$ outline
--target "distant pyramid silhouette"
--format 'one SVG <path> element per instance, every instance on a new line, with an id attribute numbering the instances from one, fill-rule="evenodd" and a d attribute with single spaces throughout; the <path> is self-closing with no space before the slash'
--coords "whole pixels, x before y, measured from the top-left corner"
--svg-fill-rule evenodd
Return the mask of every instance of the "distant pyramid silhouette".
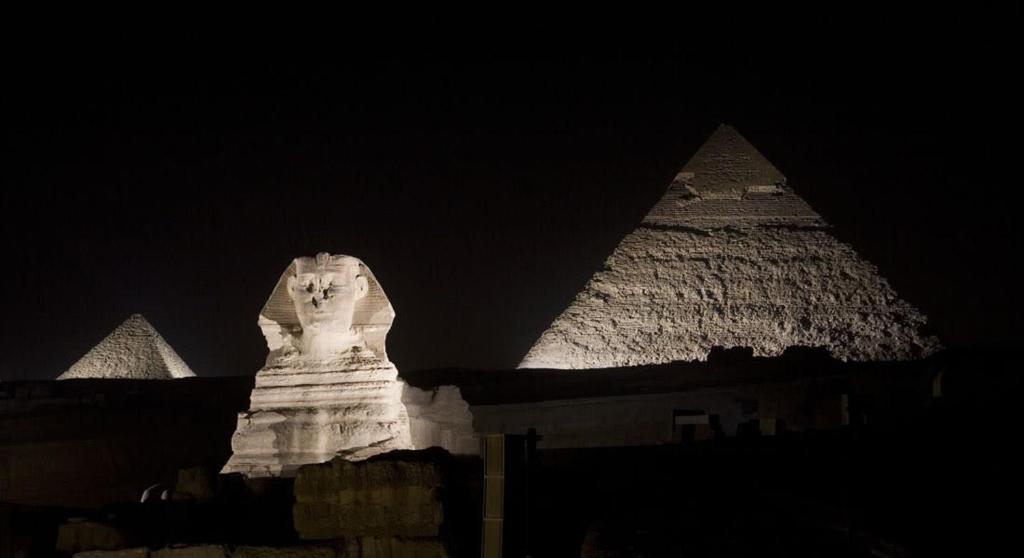
<path id="1" fill-rule="evenodd" d="M 873 265 L 860 258 L 851 247 L 832 238 L 823 219 L 785 184 L 785 177 L 732 127 L 722 124 L 692 157 L 636 230 L 628 234 L 569 306 L 540 337 L 520 364 L 520 368 L 599 368 L 706 359 L 712 346 L 753 348 L 756 356 L 777 356 L 790 346 L 820 346 L 841 360 L 906 360 L 924 357 L 941 348 L 937 338 L 920 333 L 927 317 L 899 298 Z"/>
<path id="2" fill-rule="evenodd" d="M 144 317 L 140 314 L 133 314 L 64 373 L 59 376 L 57 380 L 87 378 L 126 379 L 172 379 L 196 376 L 188 366 Z"/>

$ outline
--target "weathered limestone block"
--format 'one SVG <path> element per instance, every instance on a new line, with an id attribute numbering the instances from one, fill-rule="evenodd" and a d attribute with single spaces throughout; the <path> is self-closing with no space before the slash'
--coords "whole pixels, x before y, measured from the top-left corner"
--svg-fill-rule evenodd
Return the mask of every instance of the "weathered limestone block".
<path id="1" fill-rule="evenodd" d="M 712 346 L 752 348 L 756 356 L 778 356 L 791 346 L 823 347 L 840 360 L 869 361 L 909 360 L 927 356 L 942 348 L 937 338 L 924 332 L 926 317 L 897 294 L 875 268 L 849 246 L 833 238 L 825 221 L 785 184 L 785 177 L 730 126 L 722 126 L 709 138 L 677 176 L 666 193 L 635 231 L 626 236 L 571 304 L 540 337 L 520 364 L 521 368 L 604 368 L 706 359 Z"/>
<path id="2" fill-rule="evenodd" d="M 339 552 L 339 558 L 446 558 L 448 554 L 443 544 L 439 539 L 421 538 L 375 537 L 365 537 L 348 541 L 344 548 Z"/>
<path id="3" fill-rule="evenodd" d="M 424 449 L 432 447 L 440 447 L 456 455 L 479 455 L 479 439 L 473 429 L 473 417 L 468 404 L 462 397 L 458 387 L 449 385 L 426 390 L 403 384 L 402 400 L 408 412 L 412 444 L 415 449 Z"/>
<path id="4" fill-rule="evenodd" d="M 74 554 L 74 558 L 147 558 L 151 555 L 149 549 L 145 547 L 116 550 L 100 550 L 81 552 Z"/>
<path id="5" fill-rule="evenodd" d="M 56 379 L 60 380 L 86 378 L 150 379 L 169 379 L 195 377 L 194 373 L 174 350 L 141 314 L 133 314 L 66 371 Z"/>
<path id="6" fill-rule="evenodd" d="M 75 521 L 61 524 L 58 529 L 56 545 L 56 549 L 63 553 L 72 554 L 84 551 L 99 550 L 113 550 L 125 548 L 130 544 L 125 534 L 116 527 L 92 521 Z"/>
<path id="7" fill-rule="evenodd" d="M 339 454 L 354 461 L 391 450 L 412 448 L 406 409 L 401 400 L 402 388 L 396 367 L 386 357 L 384 341 L 395 314 L 385 294 L 368 267 L 356 258 L 322 253 L 313 258 L 296 258 L 283 274 L 260 315 L 259 323 L 270 349 L 266 366 L 257 373 L 249 411 L 239 415 L 237 428 L 232 440 L 233 454 L 221 473 L 238 472 L 250 477 L 293 476 L 300 465 L 325 462 Z"/>
<path id="8" fill-rule="evenodd" d="M 295 481 L 294 490 L 296 502 L 293 509 L 295 528 L 303 539 L 331 539 L 376 536 L 437 537 L 444 517 L 441 495 L 444 469 L 451 455 L 438 448 L 419 451 L 398 451 L 357 462 L 337 458 L 327 463 L 300 467 Z"/>
<path id="9" fill-rule="evenodd" d="M 151 552 L 150 554 L 151 558 L 228 558 L 229 555 L 225 547 L 218 545 L 199 545 L 196 546 L 170 547 Z"/>
<path id="10" fill-rule="evenodd" d="M 240 546 L 235 548 L 231 554 L 232 558 L 335 558 L 337 552 L 334 548 L 323 546 L 302 546 L 280 547 L 254 546 Z"/>

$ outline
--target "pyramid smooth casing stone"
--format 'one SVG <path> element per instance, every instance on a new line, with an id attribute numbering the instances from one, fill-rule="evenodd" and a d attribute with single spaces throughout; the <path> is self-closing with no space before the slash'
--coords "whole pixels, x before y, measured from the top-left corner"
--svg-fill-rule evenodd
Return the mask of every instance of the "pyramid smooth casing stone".
<path id="1" fill-rule="evenodd" d="M 357 460 L 391 450 L 412 448 L 408 420 L 396 367 L 386 357 L 384 341 L 395 314 L 385 294 L 368 267 L 356 258 L 322 253 L 313 258 L 296 258 L 282 276 L 260 314 L 259 323 L 270 349 L 266 365 L 257 373 L 249 411 L 240 414 L 232 442 L 233 453 L 221 473 L 241 473 L 250 477 L 293 476 L 300 465 L 325 462 L 338 455 Z"/>
<path id="2" fill-rule="evenodd" d="M 942 348 L 938 339 L 922 332 L 927 317 L 898 296 L 876 268 L 831 235 L 828 224 L 785 184 L 785 177 L 732 127 L 721 125 L 680 172 L 637 229 L 626 236 L 566 310 L 543 333 L 523 359 L 519 368 L 604 368 L 706 359 L 712 347 L 750 347 L 756 356 L 778 356 L 791 346 L 823 347 L 840 360 L 869 361 L 911 360 L 924 357 Z"/>
<path id="3" fill-rule="evenodd" d="M 121 379 L 171 379 L 192 377 L 196 376 L 189 367 L 145 318 L 140 314 L 133 314 L 66 371 L 56 379 L 60 380 L 92 378 Z"/>

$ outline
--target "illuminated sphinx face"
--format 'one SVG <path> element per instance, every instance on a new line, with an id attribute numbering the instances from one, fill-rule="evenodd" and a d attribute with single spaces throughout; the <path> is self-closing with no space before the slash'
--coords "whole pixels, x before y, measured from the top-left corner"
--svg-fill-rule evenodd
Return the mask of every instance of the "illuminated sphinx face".
<path id="1" fill-rule="evenodd" d="M 326 253 L 320 253 L 315 258 L 300 258 L 296 260 L 296 275 L 288 278 L 287 286 L 302 330 L 303 344 L 308 352 L 333 352 L 345 350 L 354 344 L 352 326 L 356 303 L 368 293 L 367 278 L 361 275 L 359 260 L 346 256 L 331 256 Z"/>

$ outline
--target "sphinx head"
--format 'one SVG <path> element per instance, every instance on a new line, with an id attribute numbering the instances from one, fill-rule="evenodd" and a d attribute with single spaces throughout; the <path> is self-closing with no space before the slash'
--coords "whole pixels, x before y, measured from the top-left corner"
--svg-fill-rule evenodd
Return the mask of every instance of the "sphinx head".
<path id="1" fill-rule="evenodd" d="M 349 256 L 320 253 L 313 257 L 296 258 L 282 276 L 260 316 L 260 325 L 267 339 L 272 357 L 296 352 L 313 358 L 327 357 L 365 348 L 377 356 L 384 357 L 384 338 L 394 317 L 394 313 L 386 297 L 370 271 L 359 259 Z"/>
<path id="2" fill-rule="evenodd" d="M 368 281 L 360 272 L 360 260 L 347 256 L 335 256 L 322 252 L 314 258 L 304 257 L 295 259 L 296 274 L 287 278 L 288 293 L 293 302 L 298 320 L 303 330 L 303 335 L 352 335 L 352 323 L 357 302 L 366 296 L 368 289 Z"/>

